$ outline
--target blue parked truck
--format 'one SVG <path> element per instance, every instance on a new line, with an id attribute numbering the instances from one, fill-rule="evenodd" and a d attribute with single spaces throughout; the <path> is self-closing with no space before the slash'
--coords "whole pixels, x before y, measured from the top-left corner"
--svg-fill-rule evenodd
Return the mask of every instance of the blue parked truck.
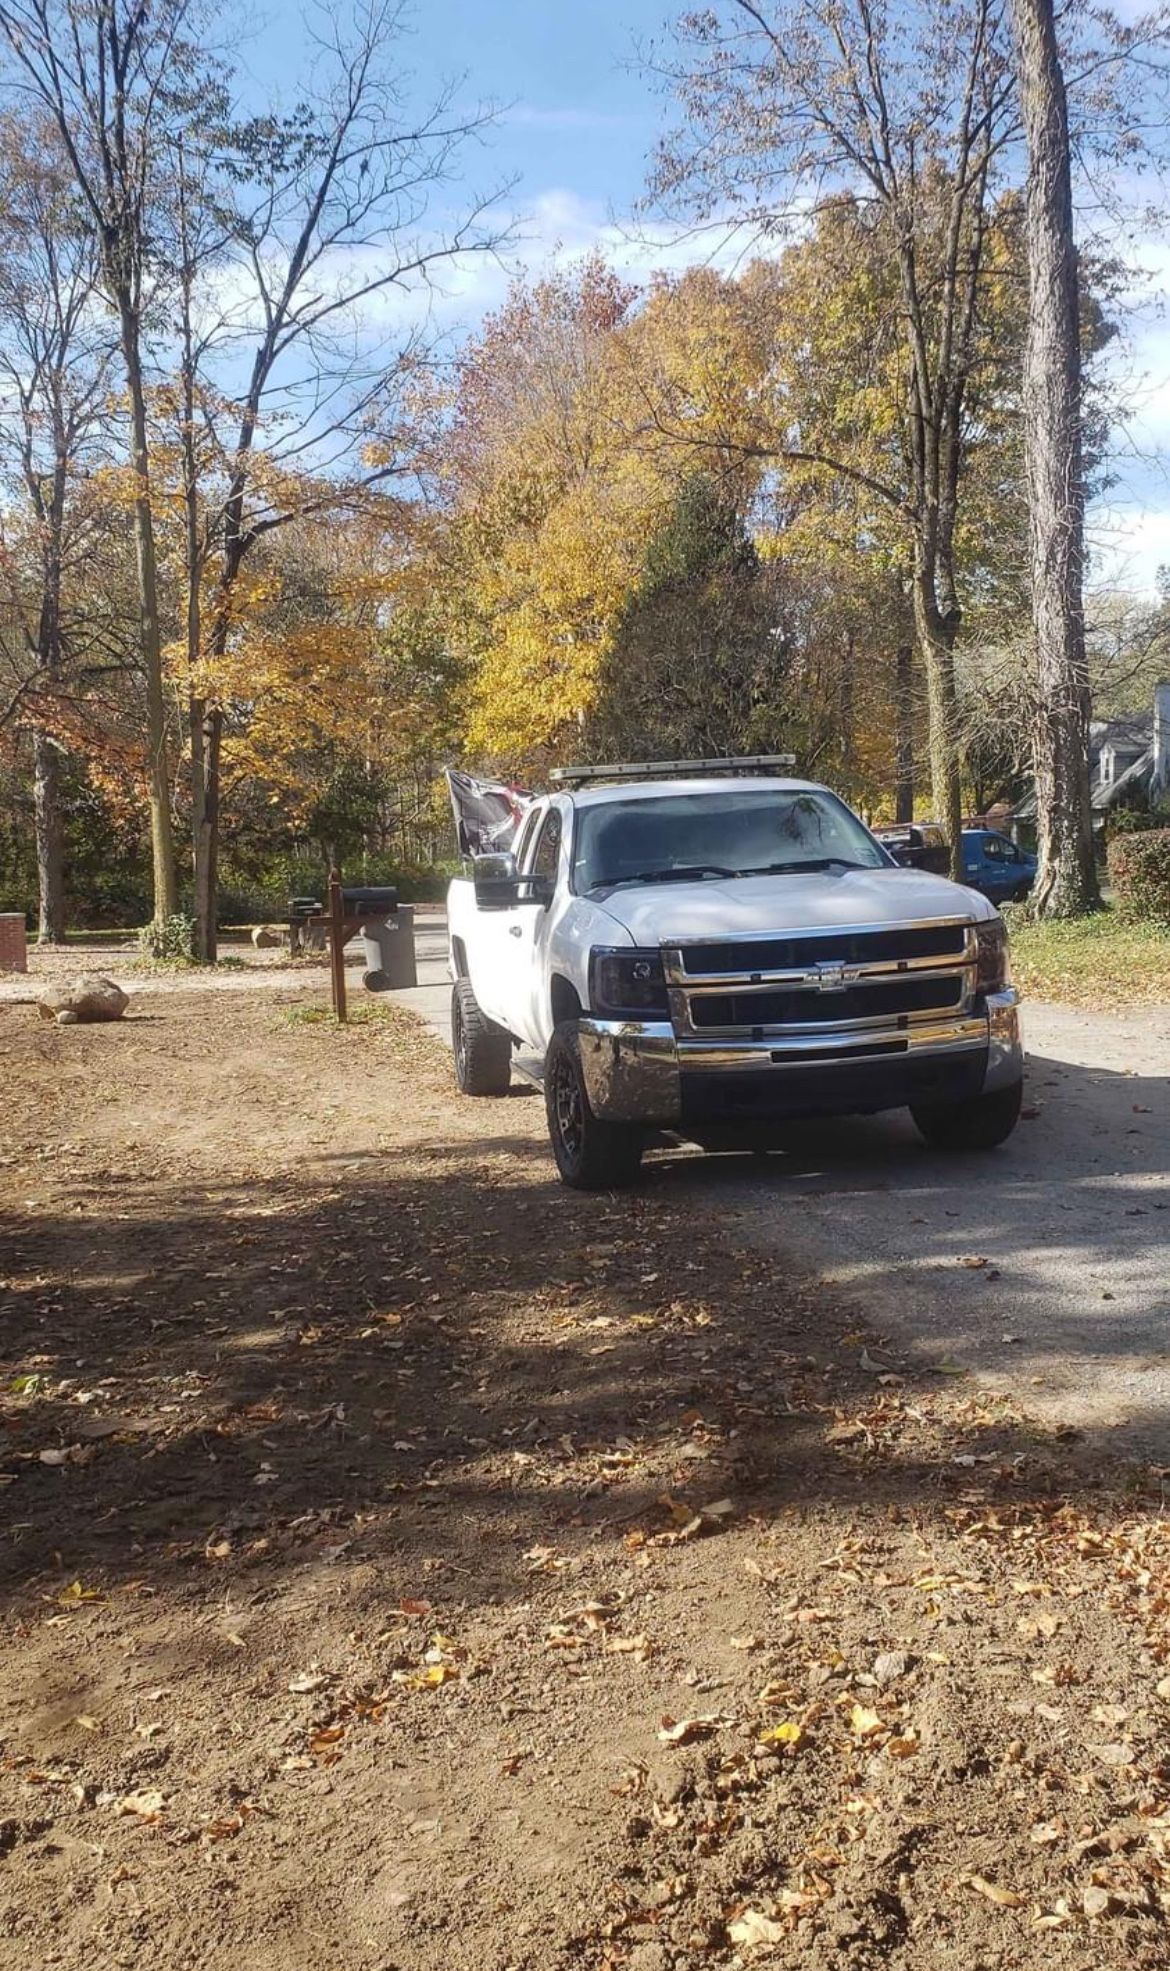
<path id="1" fill-rule="evenodd" d="M 962 881 L 996 903 L 1022 900 L 1032 888 L 1037 870 L 1037 858 L 1017 846 L 1008 837 L 992 829 L 972 827 L 962 831 Z M 939 824 L 927 821 L 879 827 L 874 833 L 899 864 L 942 875 L 949 873 L 950 857 L 945 835 Z"/>
<path id="2" fill-rule="evenodd" d="M 1027 896 L 1033 885 L 1037 870 L 1037 858 L 1020 848 L 1007 837 L 995 830 L 975 828 L 962 830 L 963 880 L 967 886 L 979 890 L 993 902 L 1018 901 Z"/>

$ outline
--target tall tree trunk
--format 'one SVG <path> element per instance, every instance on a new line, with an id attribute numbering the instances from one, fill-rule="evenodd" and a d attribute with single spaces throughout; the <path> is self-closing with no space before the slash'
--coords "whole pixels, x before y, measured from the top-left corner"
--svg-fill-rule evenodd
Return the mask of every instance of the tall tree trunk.
<path id="1" fill-rule="evenodd" d="M 39 943 L 54 944 L 63 942 L 65 931 L 64 863 L 62 819 L 60 801 L 60 756 L 55 741 L 38 729 L 34 734 L 34 792 L 35 842 L 38 877 L 39 914 Z"/>
<path id="2" fill-rule="evenodd" d="M 1033 897 L 1039 915 L 1059 917 L 1078 916 L 1100 905 L 1093 850 L 1088 757 L 1090 702 L 1083 624 L 1083 481 L 1078 263 L 1074 237 L 1067 104 L 1051 0 L 1012 0 L 1021 104 L 1029 157 L 1026 215 L 1029 273 L 1029 317 L 1023 393 L 1026 472 L 1029 498 L 1032 600 L 1036 647 L 1037 708 L 1034 741 L 1040 865 Z"/>
<path id="3" fill-rule="evenodd" d="M 198 748 L 194 708 L 192 720 L 192 770 L 195 789 L 192 820 L 193 832 L 194 912 L 196 925 L 196 955 L 203 963 L 216 963 L 218 952 L 217 921 L 218 907 L 218 865 L 222 714 L 218 708 L 200 703 L 198 710 Z M 198 754 L 198 775 L 196 771 L 196 750 Z"/>
<path id="4" fill-rule="evenodd" d="M 912 822 L 914 813 L 914 694 L 913 647 L 909 642 L 898 646 L 895 662 L 895 819 L 900 823 Z"/>
<path id="5" fill-rule="evenodd" d="M 176 913 L 177 893 L 171 814 L 171 793 L 158 600 L 158 581 L 151 501 L 148 436 L 137 317 L 131 303 L 122 298 L 119 303 L 122 348 L 131 408 L 131 463 L 135 478 L 134 529 L 141 653 L 146 685 L 146 744 L 153 872 L 154 917 L 157 921 Z"/>
<path id="6" fill-rule="evenodd" d="M 855 684 L 854 669 L 856 653 L 854 632 L 850 629 L 846 634 L 839 695 L 840 737 L 840 756 L 849 783 L 854 780 L 855 702 Z"/>
<path id="7" fill-rule="evenodd" d="M 957 879 L 962 875 L 962 806 L 958 740 L 958 714 L 954 657 L 954 627 L 938 610 L 929 576 L 920 570 L 915 582 L 914 598 L 916 627 L 927 680 L 932 798 L 936 819 L 944 829 L 950 846 L 951 874 Z"/>

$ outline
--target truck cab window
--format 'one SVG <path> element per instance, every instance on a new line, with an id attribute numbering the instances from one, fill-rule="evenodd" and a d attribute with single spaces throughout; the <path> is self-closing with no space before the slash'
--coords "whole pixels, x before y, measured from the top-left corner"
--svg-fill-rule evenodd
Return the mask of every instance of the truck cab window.
<path id="1" fill-rule="evenodd" d="M 543 811 L 539 808 L 535 808 L 525 818 L 515 849 L 516 866 L 520 870 L 524 870 Z"/>
<path id="2" fill-rule="evenodd" d="M 562 828 L 561 814 L 558 809 L 552 807 L 547 814 L 532 863 L 531 874 L 555 881 L 558 873 Z"/>

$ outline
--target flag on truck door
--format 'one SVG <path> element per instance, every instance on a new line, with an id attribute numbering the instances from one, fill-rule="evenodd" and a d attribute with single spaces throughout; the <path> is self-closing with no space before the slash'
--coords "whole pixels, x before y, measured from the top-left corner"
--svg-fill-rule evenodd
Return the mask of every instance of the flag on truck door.
<path id="1" fill-rule="evenodd" d="M 487 781 L 448 767 L 446 774 L 461 853 L 467 855 L 505 852 L 511 848 L 533 797 L 503 783 Z"/>

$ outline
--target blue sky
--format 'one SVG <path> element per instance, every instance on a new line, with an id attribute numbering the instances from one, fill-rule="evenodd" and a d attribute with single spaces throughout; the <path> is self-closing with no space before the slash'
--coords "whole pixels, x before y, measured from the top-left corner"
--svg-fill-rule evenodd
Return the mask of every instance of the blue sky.
<path id="1" fill-rule="evenodd" d="M 680 0 L 539 0 L 417 0 L 402 47 L 421 98 L 445 79 L 463 75 L 462 96 L 469 104 L 490 100 L 500 108 L 498 124 L 467 154 L 467 187 L 482 191 L 515 180 L 507 202 L 518 232 L 504 268 L 478 261 L 453 282 L 438 307 L 450 327 L 469 326 L 503 297 L 510 269 L 541 267 L 555 253 L 571 257 L 598 245 L 629 275 L 647 274 L 657 264 L 677 266 L 711 252 L 711 241 L 685 240 L 660 227 L 650 242 L 631 240 L 624 225 L 644 188 L 647 160 L 669 110 L 636 62 L 637 46 L 666 36 L 666 22 L 685 0 Z M 1164 240 L 1138 242 L 1137 257 L 1150 274 L 1144 306 L 1132 323 L 1117 362 L 1136 409 L 1118 448 L 1117 485 L 1091 518 L 1096 580 L 1103 584 L 1150 590 L 1160 563 L 1170 565 L 1170 335 L 1165 303 L 1170 292 L 1170 248 Z M 309 40 L 293 8 L 272 12 L 235 54 L 266 95 L 275 88 L 290 98 L 309 54 Z"/>
<path id="2" fill-rule="evenodd" d="M 661 34 L 671 11 L 670 0 L 498 0 L 416 0 L 400 46 L 423 94 L 445 78 L 465 77 L 461 92 L 466 102 L 492 101 L 502 113 L 483 150 L 469 158 L 469 175 L 487 182 L 515 176 L 521 180 L 520 202 L 536 208 L 542 193 L 565 188 L 586 204 L 627 210 L 642 188 L 645 160 L 660 122 L 660 107 L 645 77 L 636 71 L 635 46 Z M 237 54 L 260 83 L 291 91 L 308 55 L 308 40 L 292 10 L 271 13 Z"/>

